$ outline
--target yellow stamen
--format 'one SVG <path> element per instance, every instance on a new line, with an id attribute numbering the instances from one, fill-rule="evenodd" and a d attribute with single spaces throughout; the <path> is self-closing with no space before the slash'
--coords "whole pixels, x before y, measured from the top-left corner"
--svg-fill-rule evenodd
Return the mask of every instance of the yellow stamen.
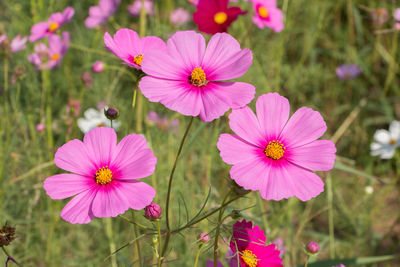
<path id="1" fill-rule="evenodd" d="M 109 166 L 106 166 L 101 168 L 96 172 L 95 179 L 97 184 L 101 184 L 102 185 L 107 184 L 111 182 L 113 177 L 112 171 L 107 167 Z"/>
<path id="2" fill-rule="evenodd" d="M 219 12 L 215 14 L 214 17 L 214 21 L 218 24 L 222 24 L 226 22 L 228 17 L 226 13 L 224 12 Z"/>
<path id="3" fill-rule="evenodd" d="M 141 66 L 142 61 L 143 59 L 143 55 L 138 55 L 134 57 L 133 61 L 136 65 Z"/>
<path id="4" fill-rule="evenodd" d="M 104 127 L 105 126 L 104 123 L 101 123 L 96 126 L 98 127 Z"/>
<path id="5" fill-rule="evenodd" d="M 258 15 L 259 13 L 260 17 L 265 18 L 267 18 L 269 14 L 269 13 L 267 9 L 264 7 L 262 6 L 258 8 Z"/>
<path id="6" fill-rule="evenodd" d="M 257 265 L 257 258 L 255 254 L 251 251 L 246 249 L 247 250 L 242 251 L 242 255 L 241 256 L 243 260 L 246 264 L 246 266 L 251 267 L 256 267 Z"/>
<path id="7" fill-rule="evenodd" d="M 49 25 L 49 31 L 52 32 L 56 31 L 59 27 L 59 24 L 55 22 L 51 22 Z"/>
<path id="8" fill-rule="evenodd" d="M 55 61 L 57 61 L 60 57 L 61 56 L 57 53 L 56 53 L 52 55 L 51 59 Z"/>
<path id="9" fill-rule="evenodd" d="M 270 141 L 268 145 L 265 149 L 264 152 L 266 156 L 272 159 L 277 160 L 283 157 L 285 149 L 286 149 L 280 141 L 272 140 L 274 141 Z"/>
<path id="10" fill-rule="evenodd" d="M 190 76 L 190 83 L 195 86 L 202 86 L 207 84 L 206 76 L 204 70 L 200 67 L 196 67 L 192 72 Z"/>
<path id="11" fill-rule="evenodd" d="M 390 145 L 395 145 L 396 144 L 396 140 L 392 139 L 390 141 Z"/>

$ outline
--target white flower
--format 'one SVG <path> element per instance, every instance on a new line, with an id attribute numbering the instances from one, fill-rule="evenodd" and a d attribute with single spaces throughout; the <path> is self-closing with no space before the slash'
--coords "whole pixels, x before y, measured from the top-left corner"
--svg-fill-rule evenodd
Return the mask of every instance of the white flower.
<path id="1" fill-rule="evenodd" d="M 111 124 L 109 119 L 107 119 L 105 115 L 103 110 L 97 110 L 92 108 L 88 108 L 84 113 L 84 117 L 83 118 L 79 118 L 77 121 L 78 126 L 83 133 L 87 133 L 88 132 L 92 129 L 103 126 L 107 127 L 111 127 Z M 117 131 L 119 128 L 121 123 L 119 121 L 113 120 L 113 128 Z"/>
<path id="2" fill-rule="evenodd" d="M 367 194 L 371 194 L 375 191 L 374 190 L 373 186 L 370 185 L 365 187 L 365 191 Z"/>
<path id="3" fill-rule="evenodd" d="M 375 142 L 371 143 L 371 156 L 379 156 L 383 159 L 389 159 L 393 157 L 396 148 L 400 146 L 400 121 L 394 121 L 390 124 L 389 131 L 382 129 L 377 130 L 374 135 Z"/>

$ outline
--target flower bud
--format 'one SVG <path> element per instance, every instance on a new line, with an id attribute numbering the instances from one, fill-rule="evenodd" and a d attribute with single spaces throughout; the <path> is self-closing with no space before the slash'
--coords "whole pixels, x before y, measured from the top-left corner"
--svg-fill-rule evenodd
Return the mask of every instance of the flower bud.
<path id="1" fill-rule="evenodd" d="M 105 116 L 110 120 L 114 120 L 118 118 L 119 117 L 119 113 L 118 109 L 111 107 L 109 108 L 107 108 L 104 112 Z"/>
<path id="2" fill-rule="evenodd" d="M 198 235 L 198 239 L 200 243 L 206 243 L 210 240 L 210 236 L 206 233 L 201 233 Z"/>
<path id="3" fill-rule="evenodd" d="M 101 61 L 96 61 L 92 66 L 92 70 L 97 73 L 101 73 L 104 69 L 105 66 L 103 62 Z"/>
<path id="4" fill-rule="evenodd" d="M 315 254 L 319 252 L 319 244 L 317 242 L 311 241 L 313 242 L 309 242 L 306 247 L 306 251 L 311 254 Z"/>
<path id="5" fill-rule="evenodd" d="M 43 132 L 45 129 L 45 125 L 42 123 L 40 123 L 36 125 L 36 130 L 39 132 Z"/>
<path id="6" fill-rule="evenodd" d="M 160 206 L 156 203 L 151 203 L 151 204 L 145 207 L 145 217 L 150 220 L 156 220 L 160 218 L 162 210 Z"/>
<path id="7" fill-rule="evenodd" d="M 15 230 L 16 228 L 6 225 L 5 225 L 1 228 L 0 229 L 0 246 L 6 246 L 10 244 L 15 238 Z"/>

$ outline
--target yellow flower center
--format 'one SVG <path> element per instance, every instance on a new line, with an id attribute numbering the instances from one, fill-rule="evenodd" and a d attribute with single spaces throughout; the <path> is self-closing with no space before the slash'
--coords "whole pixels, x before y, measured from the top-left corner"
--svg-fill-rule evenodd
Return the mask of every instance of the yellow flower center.
<path id="1" fill-rule="evenodd" d="M 59 27 L 59 24 L 55 22 L 51 22 L 49 25 L 49 31 L 52 32 L 56 31 Z"/>
<path id="2" fill-rule="evenodd" d="M 206 76 L 204 70 L 200 67 L 195 67 L 190 76 L 190 83 L 195 86 L 202 86 L 207 84 Z"/>
<path id="3" fill-rule="evenodd" d="M 224 12 L 219 12 L 215 14 L 214 17 L 214 21 L 218 24 L 222 24 L 226 22 L 228 17 L 226 13 Z"/>
<path id="4" fill-rule="evenodd" d="M 274 140 L 272 141 L 270 141 L 268 145 L 265 149 L 264 152 L 266 156 L 272 159 L 277 160 L 283 157 L 285 149 L 286 149 L 280 141 Z"/>
<path id="5" fill-rule="evenodd" d="M 267 9 L 264 7 L 262 6 L 258 8 L 258 15 L 259 13 L 260 17 L 265 18 L 267 18 L 269 14 L 269 13 Z"/>
<path id="6" fill-rule="evenodd" d="M 390 145 L 395 145 L 396 144 L 396 140 L 392 139 L 390 139 L 390 143 L 389 141 Z"/>
<path id="7" fill-rule="evenodd" d="M 55 61 L 57 61 L 60 57 L 61 56 L 57 53 L 56 53 L 52 55 L 51 59 Z"/>
<path id="8" fill-rule="evenodd" d="M 257 265 L 257 259 L 256 255 L 252 253 L 252 251 L 245 249 L 247 250 L 242 251 L 242 255 L 241 256 L 243 260 L 246 264 L 247 267 L 256 267 Z"/>
<path id="9" fill-rule="evenodd" d="M 95 179 L 97 184 L 101 184 L 102 185 L 107 184 L 111 182 L 113 177 L 112 171 L 107 167 L 109 166 L 106 166 L 101 168 L 96 172 Z"/>
<path id="10" fill-rule="evenodd" d="M 143 59 L 143 55 L 138 55 L 134 57 L 133 60 L 133 61 L 136 65 L 141 66 L 142 61 Z"/>
<path id="11" fill-rule="evenodd" d="M 104 123 L 100 123 L 96 126 L 99 127 L 104 127 L 105 126 Z"/>

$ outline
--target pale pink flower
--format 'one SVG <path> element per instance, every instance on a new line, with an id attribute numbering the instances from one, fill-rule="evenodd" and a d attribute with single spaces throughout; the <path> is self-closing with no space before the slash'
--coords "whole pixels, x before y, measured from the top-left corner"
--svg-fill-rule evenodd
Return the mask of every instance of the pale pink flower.
<path id="1" fill-rule="evenodd" d="M 146 53 L 152 50 L 156 50 L 162 53 L 166 53 L 166 46 L 163 40 L 159 38 L 154 36 L 150 36 L 139 38 L 138 34 L 134 31 L 126 28 L 118 30 L 112 38 L 109 33 L 105 33 L 104 37 L 104 41 L 107 49 L 111 51 L 115 55 L 124 61 L 124 65 L 125 64 L 136 69 L 141 69 L 142 61 L 146 56 Z"/>
<path id="2" fill-rule="evenodd" d="M 371 11 L 371 17 L 374 23 L 378 26 L 382 25 L 383 24 L 388 21 L 389 17 L 389 14 L 386 8 L 377 8 Z"/>
<path id="3" fill-rule="evenodd" d="M 248 190 L 260 191 L 261 197 L 267 200 L 279 200 L 295 196 L 301 200 L 306 201 L 320 194 L 324 189 L 324 182 L 312 171 L 328 171 L 333 168 L 336 150 L 334 143 L 329 140 L 318 140 L 327 130 L 326 124 L 320 113 L 304 106 L 297 110 L 289 120 L 290 106 L 288 100 L 276 93 L 269 93 L 258 98 L 256 105 L 257 116 L 247 105 L 241 109 L 233 110 L 229 117 L 230 127 L 235 134 L 221 134 L 217 146 L 220 151 L 220 155 L 224 162 L 233 166 L 230 171 L 230 176 L 239 185 Z"/>
<path id="4" fill-rule="evenodd" d="M 252 52 L 248 49 L 241 49 L 239 44 L 231 35 L 224 33 L 220 33 L 213 35 L 207 46 L 203 36 L 193 31 L 182 31 L 174 34 L 167 42 L 168 53 L 157 51 L 147 53 L 143 61 L 143 70 L 148 76 L 143 77 L 139 84 L 142 93 L 152 102 L 159 102 L 168 108 L 188 116 L 199 116 L 205 122 L 211 121 L 221 116 L 231 108 L 240 108 L 247 104 L 254 98 L 255 90 L 254 86 L 248 83 L 225 81 L 237 78 L 245 74 L 252 63 Z"/>
<path id="5" fill-rule="evenodd" d="M 23 37 L 22 39 L 20 35 L 17 35 L 12 41 L 10 47 L 11 45 L 11 51 L 14 52 L 20 51 L 25 49 L 26 47 L 26 42 L 28 41 L 28 37 Z"/>
<path id="6" fill-rule="evenodd" d="M 261 30 L 265 27 L 271 28 L 273 31 L 278 32 L 282 31 L 284 28 L 283 18 L 283 14 L 281 10 L 277 6 L 275 0 L 252 0 L 254 11 L 253 21 Z"/>
<path id="7" fill-rule="evenodd" d="M 177 8 L 171 12 L 170 17 L 171 23 L 176 27 L 178 27 L 186 23 L 190 20 L 191 16 L 189 12 L 186 10 L 182 8 Z"/>
<path id="8" fill-rule="evenodd" d="M 34 25 L 31 29 L 31 34 L 29 38 L 30 42 L 34 42 L 38 40 L 51 35 L 55 33 L 60 27 L 69 22 L 70 22 L 74 14 L 74 9 L 71 7 L 67 7 L 63 12 L 59 12 L 52 14 L 48 20 L 48 21 L 44 22 L 40 22 Z"/>
<path id="9" fill-rule="evenodd" d="M 0 34 L 0 44 L 2 44 L 7 38 L 6 34 L 2 34 L 1 36 Z"/>
<path id="10" fill-rule="evenodd" d="M 90 29 L 102 24 L 106 23 L 111 16 L 116 12 L 120 4 L 120 0 L 100 0 L 98 6 L 91 6 L 89 9 L 89 16 L 85 21 L 85 26 Z"/>
<path id="11" fill-rule="evenodd" d="M 154 172 L 157 159 L 147 145 L 145 138 L 140 135 L 132 134 L 125 137 L 117 144 L 117 137 L 113 128 L 103 127 L 98 127 L 85 134 L 83 142 L 77 139 L 70 141 L 59 148 L 55 154 L 54 163 L 60 168 L 70 172 L 52 176 L 46 179 L 43 186 L 47 194 L 53 199 L 63 199 L 75 196 L 68 203 L 61 212 L 61 217 L 72 224 L 79 223 L 88 223 L 95 217 L 115 217 L 129 209 L 141 210 L 151 203 L 156 193 L 152 187 L 145 183 L 139 181 L 139 179 L 149 176 Z"/>
<path id="12" fill-rule="evenodd" d="M 127 8 L 129 12 L 132 16 L 138 16 L 140 13 L 142 9 L 142 0 L 135 0 L 132 4 L 127 7 Z M 149 15 L 150 15 L 154 14 L 153 3 L 151 0 L 145 0 L 144 5 L 145 13 Z"/>
<path id="13" fill-rule="evenodd" d="M 45 129 L 45 125 L 42 123 L 40 123 L 36 125 L 36 130 L 39 132 L 43 132 Z"/>
<path id="14" fill-rule="evenodd" d="M 92 66 L 92 70 L 97 73 L 101 73 L 104 69 L 105 65 L 104 66 L 104 62 L 100 61 L 96 61 Z"/>

